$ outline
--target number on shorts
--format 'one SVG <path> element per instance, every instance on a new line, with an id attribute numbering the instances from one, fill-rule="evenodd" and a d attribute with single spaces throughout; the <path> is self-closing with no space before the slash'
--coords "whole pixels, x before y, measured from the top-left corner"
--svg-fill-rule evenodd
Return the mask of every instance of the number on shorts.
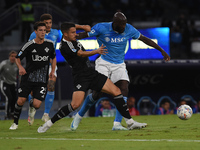
<path id="1" fill-rule="evenodd" d="M 42 90 L 40 92 L 41 94 L 45 94 L 46 87 L 45 89 L 45 87 L 41 87 Z"/>

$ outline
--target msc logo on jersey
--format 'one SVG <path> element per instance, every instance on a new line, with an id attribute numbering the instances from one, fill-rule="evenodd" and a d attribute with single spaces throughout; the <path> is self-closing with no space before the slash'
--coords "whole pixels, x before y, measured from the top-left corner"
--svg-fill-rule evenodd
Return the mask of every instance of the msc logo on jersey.
<path id="1" fill-rule="evenodd" d="M 44 49 L 47 53 L 49 50 L 49 48 L 47 47 Z"/>
<path id="2" fill-rule="evenodd" d="M 125 38 L 124 37 L 122 38 L 111 38 L 111 43 L 116 43 L 123 42 Z"/>
<path id="3" fill-rule="evenodd" d="M 48 61 L 49 56 L 42 56 L 36 55 L 32 55 L 32 60 L 35 61 L 40 61 L 38 62 L 43 61 Z"/>
<path id="4" fill-rule="evenodd" d="M 104 39 L 106 42 L 117 43 L 123 42 L 125 40 L 124 36 L 123 38 L 113 38 L 105 37 Z"/>

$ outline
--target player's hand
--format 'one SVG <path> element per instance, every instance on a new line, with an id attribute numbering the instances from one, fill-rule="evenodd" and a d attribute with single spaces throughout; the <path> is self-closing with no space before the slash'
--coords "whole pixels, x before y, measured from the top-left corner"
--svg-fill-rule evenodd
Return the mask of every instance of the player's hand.
<path id="1" fill-rule="evenodd" d="M 106 55 L 108 53 L 107 50 L 108 49 L 104 49 L 107 47 L 102 44 L 100 48 L 99 46 L 98 50 L 97 48 L 98 54 Z"/>
<path id="2" fill-rule="evenodd" d="M 169 61 L 170 59 L 170 57 L 164 50 L 161 52 L 164 57 L 163 59 L 166 61 Z"/>
<path id="3" fill-rule="evenodd" d="M 25 75 L 27 73 L 25 69 L 23 69 L 25 68 L 21 66 L 19 69 L 19 75 Z"/>
<path id="4" fill-rule="evenodd" d="M 49 75 L 49 78 L 52 79 L 55 77 L 54 71 L 51 71 Z"/>

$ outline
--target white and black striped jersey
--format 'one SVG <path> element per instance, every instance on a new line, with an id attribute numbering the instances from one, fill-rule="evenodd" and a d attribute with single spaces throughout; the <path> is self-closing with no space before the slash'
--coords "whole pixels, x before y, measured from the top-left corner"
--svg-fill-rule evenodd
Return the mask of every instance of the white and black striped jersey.
<path id="1" fill-rule="evenodd" d="M 73 70 L 73 74 L 75 74 L 83 71 L 84 69 L 84 71 L 89 68 L 91 68 L 91 65 L 88 57 L 81 57 L 77 55 L 77 52 L 80 50 L 86 51 L 85 50 L 81 43 L 77 41 L 67 41 L 64 39 L 63 39 L 61 40 L 60 51 L 62 55 L 68 63 L 72 68 Z"/>
<path id="2" fill-rule="evenodd" d="M 34 39 L 25 44 L 18 53 L 19 54 L 15 57 L 18 58 L 20 58 L 21 61 L 25 56 L 26 60 L 26 65 L 25 69 L 27 73 L 28 74 L 23 75 L 21 81 L 38 82 L 43 83 L 47 83 L 48 77 L 48 72 L 49 68 L 50 58 L 52 59 L 56 57 L 54 46 L 52 41 L 45 39 L 43 43 L 41 44 L 39 44 L 35 43 Z"/>

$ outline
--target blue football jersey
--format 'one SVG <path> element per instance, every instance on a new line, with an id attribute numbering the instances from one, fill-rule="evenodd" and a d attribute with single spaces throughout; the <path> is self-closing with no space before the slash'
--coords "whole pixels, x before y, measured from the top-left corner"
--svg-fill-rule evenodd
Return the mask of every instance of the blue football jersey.
<path id="1" fill-rule="evenodd" d="M 51 31 L 50 32 L 45 34 L 45 39 L 47 39 L 53 41 L 53 43 L 56 50 L 57 39 L 58 41 L 59 35 L 58 30 L 56 29 L 51 29 Z M 36 34 L 37 33 L 33 32 L 32 33 L 30 36 L 29 40 L 35 39 L 36 38 Z"/>
<path id="2" fill-rule="evenodd" d="M 101 58 L 109 62 L 117 64 L 125 62 L 124 61 L 124 59 L 126 47 L 129 41 L 127 41 L 131 38 L 136 39 L 138 39 L 140 35 L 140 32 L 131 25 L 127 23 L 125 28 L 124 32 L 120 34 L 113 30 L 112 26 L 112 22 L 107 22 L 109 23 L 99 23 L 92 27 L 91 31 L 88 34 L 89 37 L 91 37 L 95 36 L 97 39 L 99 46 L 104 45 L 108 51 L 109 52 L 105 55 L 101 55 Z"/>

